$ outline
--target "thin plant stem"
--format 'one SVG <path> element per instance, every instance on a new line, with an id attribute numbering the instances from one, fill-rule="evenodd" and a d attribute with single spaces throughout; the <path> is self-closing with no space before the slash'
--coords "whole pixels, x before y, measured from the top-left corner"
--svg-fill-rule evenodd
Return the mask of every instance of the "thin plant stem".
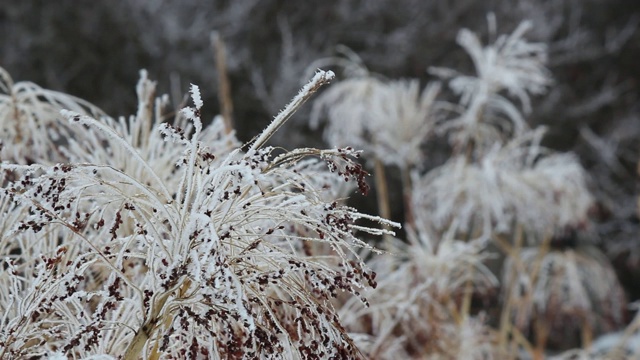
<path id="1" fill-rule="evenodd" d="M 533 354 L 534 350 L 533 346 L 527 339 L 517 328 L 512 326 L 511 329 L 511 333 L 515 342 L 521 346 L 525 351 L 525 352 L 529 354 Z"/>
<path id="2" fill-rule="evenodd" d="M 544 359 L 544 349 L 548 340 L 549 330 L 546 322 L 541 322 L 536 320 L 535 328 L 536 330 L 536 347 L 533 354 L 535 359 Z M 532 284 L 536 285 L 543 259 L 549 250 L 550 240 L 551 242 L 551 236 L 545 236 L 541 245 L 532 270 Z M 528 294 L 529 298 L 534 294 Z"/>
<path id="3" fill-rule="evenodd" d="M 233 103 L 231 95 L 231 87 L 228 75 L 228 71 L 226 55 L 226 46 L 218 31 L 211 32 L 211 44 L 214 52 L 217 74 L 218 72 L 218 99 L 221 109 L 222 116 L 224 121 L 226 134 L 228 134 L 234 129 L 233 122 Z"/>
<path id="4" fill-rule="evenodd" d="M 591 326 L 591 324 L 587 316 L 585 316 L 583 320 L 584 321 L 582 327 L 581 331 L 581 335 L 582 347 L 585 348 L 590 348 L 593 341 L 593 330 Z"/>
<path id="5" fill-rule="evenodd" d="M 331 71 L 326 71 L 318 70 L 318 71 L 309 83 L 307 83 L 291 101 L 274 119 L 270 124 L 257 138 L 251 145 L 246 154 L 251 155 L 258 149 L 261 148 L 286 121 L 322 86 L 329 83 L 336 75 Z"/>
<path id="6" fill-rule="evenodd" d="M 465 282 L 463 297 L 460 309 L 460 321 L 466 321 L 469 316 L 470 312 L 473 293 L 473 282 L 471 278 L 467 278 Z M 474 238 L 478 238 L 479 234 L 477 233 L 476 228 L 474 223 L 472 223 L 470 228 L 466 235 L 466 241 L 468 242 Z M 466 269 L 465 270 L 467 274 L 473 273 L 473 268 L 472 264 L 468 263 L 465 265 Z"/>
<path id="7" fill-rule="evenodd" d="M 126 350 L 123 359 L 126 360 L 135 360 L 139 359 L 141 354 L 147 343 L 152 337 L 158 326 L 163 323 L 162 318 L 163 310 L 167 301 L 172 294 L 177 291 L 178 299 L 183 293 L 184 289 L 187 289 L 191 284 L 191 280 L 186 278 L 181 284 L 169 289 L 158 297 L 153 303 L 148 319 L 144 322 L 136 332 L 132 341 Z M 165 325 L 168 318 L 164 318 Z"/>
<path id="8" fill-rule="evenodd" d="M 511 310 L 513 306 L 513 290 L 516 284 L 516 276 L 512 276 L 506 288 L 506 300 L 501 312 L 499 331 L 499 347 L 503 349 L 507 349 L 509 334 L 513 332 L 514 327 L 510 319 L 511 315 Z M 507 256 L 511 258 L 514 263 L 514 265 L 518 271 L 525 271 L 524 265 L 521 258 L 521 250 L 523 238 L 523 227 L 518 223 L 515 233 L 514 245 L 512 246 L 504 239 L 500 236 L 496 236 L 494 237 L 499 248 L 503 250 Z M 513 356 L 511 349 L 507 350 L 508 356 Z"/>
<path id="9" fill-rule="evenodd" d="M 382 218 L 391 219 L 391 214 L 389 200 L 388 183 L 387 183 L 385 166 L 380 159 L 375 158 L 374 172 L 376 188 L 376 195 L 379 214 Z M 390 250 L 391 235 L 385 233 L 384 238 L 386 249 Z M 391 230 L 390 225 L 384 225 L 384 230 Z"/>
<path id="10" fill-rule="evenodd" d="M 409 169 L 405 168 L 401 172 L 403 192 L 404 207 L 405 223 L 409 226 L 414 226 L 415 220 L 412 203 L 412 182 L 410 173 Z"/>
<path id="11" fill-rule="evenodd" d="M 461 310 L 462 320 L 465 321 L 469 316 L 471 306 L 471 302 L 473 293 L 473 283 L 471 279 L 467 279 L 465 283 L 463 300 L 461 306 Z M 466 272 L 471 273 L 472 271 L 471 264 L 467 264 L 466 267 L 467 267 Z"/>
<path id="12" fill-rule="evenodd" d="M 513 276 L 507 287 L 507 298 L 501 314 L 499 332 L 499 345 L 501 349 L 507 347 L 509 334 L 514 335 L 517 330 L 513 325 L 509 319 L 511 310 L 513 307 L 513 300 L 512 295 L 515 284 L 515 276 Z M 504 253 L 511 258 L 517 271 L 523 272 L 527 270 L 520 256 L 523 243 L 524 235 L 521 225 L 517 231 L 520 235 L 516 237 L 513 247 L 507 240 L 500 236 L 494 237 L 495 242 Z M 539 358 L 541 353 L 544 359 L 544 350 L 548 336 L 548 330 L 545 323 L 534 321 L 537 337 L 535 348 L 531 348 L 529 352 L 534 358 Z M 535 286 L 541 267 L 543 258 L 549 250 L 551 236 L 545 236 L 542 243 L 539 247 L 539 251 L 537 256 L 534 261 L 533 266 L 530 270 L 531 278 L 531 283 Z M 529 298 L 533 295 L 528 293 L 525 297 Z"/>
<path id="13" fill-rule="evenodd" d="M 545 360 L 544 349 L 548 340 L 549 332 L 549 327 L 545 320 L 541 318 L 535 318 L 534 325 L 536 337 L 535 346 L 533 354 L 533 360 Z"/>

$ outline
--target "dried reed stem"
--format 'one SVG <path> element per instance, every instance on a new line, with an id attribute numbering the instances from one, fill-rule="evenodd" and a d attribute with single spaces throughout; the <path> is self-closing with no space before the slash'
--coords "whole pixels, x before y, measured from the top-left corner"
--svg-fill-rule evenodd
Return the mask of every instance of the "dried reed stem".
<path id="1" fill-rule="evenodd" d="M 375 158 L 374 172 L 376 188 L 376 195 L 379 214 L 382 218 L 389 219 L 391 218 L 391 213 L 389 201 L 388 183 L 386 177 L 386 171 L 384 165 L 380 159 Z M 387 250 L 390 250 L 391 235 L 384 235 L 385 246 Z M 385 225 L 384 230 L 391 230 L 390 225 Z"/>
<path id="2" fill-rule="evenodd" d="M 409 226 L 413 226 L 415 222 L 412 203 L 412 191 L 413 187 L 410 173 L 408 169 L 402 169 L 401 173 L 403 190 L 405 223 Z"/>
<path id="3" fill-rule="evenodd" d="M 214 52 L 217 74 L 218 72 L 218 99 L 225 126 L 226 132 L 228 135 L 234 129 L 233 122 L 233 103 L 231 95 L 231 88 L 228 73 L 226 54 L 226 46 L 218 31 L 211 32 L 211 44 Z"/>
<path id="4" fill-rule="evenodd" d="M 503 349 L 507 349 L 507 343 L 509 338 L 509 334 L 513 334 L 514 327 L 510 319 L 514 300 L 513 299 L 513 289 L 516 284 L 516 276 L 512 276 L 506 288 L 506 301 L 501 311 L 499 333 L 499 347 Z M 523 239 L 523 229 L 521 225 L 518 225 L 515 233 L 514 245 L 512 247 L 508 241 L 499 236 L 494 237 L 498 246 L 505 254 L 513 260 L 515 268 L 519 271 L 525 271 L 524 265 L 521 258 L 521 250 Z M 509 348 L 507 352 L 509 356 L 514 356 Z"/>

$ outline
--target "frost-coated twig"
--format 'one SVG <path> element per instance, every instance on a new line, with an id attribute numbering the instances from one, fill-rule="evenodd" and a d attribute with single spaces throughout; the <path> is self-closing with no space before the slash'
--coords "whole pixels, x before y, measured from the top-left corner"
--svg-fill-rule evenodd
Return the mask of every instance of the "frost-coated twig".
<path id="1" fill-rule="evenodd" d="M 249 155 L 253 154 L 258 149 L 263 146 L 278 129 L 304 104 L 320 87 L 330 82 L 336 75 L 331 71 L 326 71 L 318 70 L 310 82 L 306 84 L 292 100 L 275 118 L 272 122 L 258 137 L 253 143 L 247 153 Z"/>

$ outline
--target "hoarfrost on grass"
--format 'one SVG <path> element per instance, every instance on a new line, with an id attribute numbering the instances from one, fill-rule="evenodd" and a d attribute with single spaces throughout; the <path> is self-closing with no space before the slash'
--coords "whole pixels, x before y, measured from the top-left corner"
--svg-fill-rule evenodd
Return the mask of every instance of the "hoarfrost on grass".
<path id="1" fill-rule="evenodd" d="M 422 220 L 432 225 L 434 229 L 446 229 L 455 217 L 460 231 L 466 232 L 475 227 L 484 236 L 512 231 L 513 221 L 524 226 L 525 230 L 533 235 L 533 241 L 541 241 L 545 235 L 551 235 L 571 226 L 584 226 L 589 209 L 593 206 L 593 198 L 587 187 L 587 174 L 573 154 L 555 154 L 539 145 L 544 130 L 540 128 L 523 134 L 504 145 L 495 145 L 473 164 L 462 156 L 453 157 L 440 167 L 423 176 L 414 173 L 413 205 Z"/>
<path id="2" fill-rule="evenodd" d="M 333 76 L 321 71 L 243 154 L 232 135 L 226 135 L 218 120 L 203 129 L 199 111 L 202 103 L 197 86 L 191 89 L 195 107 L 181 111 L 168 123 L 163 100 L 154 100 L 155 86 L 141 71 L 138 113 L 129 119 L 94 118 L 78 111 L 64 111 L 75 139 L 70 139 L 63 153 L 69 155 L 72 164 L 21 166 L 2 164 L 3 170 L 13 173 L 9 185 L 1 190 L 4 240 L 10 233 L 15 242 L 1 244 L 8 254 L 16 245 L 24 249 L 7 265 L 15 270 L 0 278 L 2 288 L 15 290 L 0 296 L 9 317 L 5 316 L 0 327 L 0 339 L 15 339 L 0 351 L 18 356 L 37 353 L 42 335 L 66 353 L 82 348 L 85 355 L 122 354 L 127 358 L 177 354 L 175 343 L 190 344 L 192 348 L 222 357 L 239 352 L 247 356 L 299 356 L 310 349 L 328 355 L 347 354 L 357 358 L 358 350 L 338 322 L 331 300 L 343 292 L 354 295 L 366 304 L 358 290 L 375 284 L 374 276 L 354 249 L 372 247 L 354 235 L 355 230 L 379 236 L 390 232 L 356 224 L 361 217 L 394 227 L 392 222 L 358 213 L 355 209 L 339 204 L 331 187 L 346 178 L 366 192 L 365 171 L 351 158 L 358 153 L 349 149 L 320 150 L 310 149 L 273 156 L 272 149 L 262 145 L 313 92 Z M 316 254 L 307 243 L 323 244 L 322 253 Z M 28 262 L 44 254 L 41 262 Z"/>
<path id="3" fill-rule="evenodd" d="M 462 150 L 470 143 L 482 148 L 493 143 L 503 141 L 505 132 L 509 132 L 514 136 L 518 136 L 529 128 L 517 106 L 500 93 L 505 91 L 519 100 L 525 114 L 531 113 L 531 102 L 530 95 L 542 95 L 552 83 L 550 72 L 545 66 L 547 59 L 547 49 L 545 44 L 528 42 L 523 36 L 532 25 L 524 21 L 509 35 L 499 35 L 494 43 L 483 47 L 477 35 L 466 29 L 460 31 L 457 38 L 458 43 L 466 50 L 474 63 L 476 76 L 463 75 L 454 70 L 434 67 L 430 68 L 431 73 L 444 79 L 450 79 L 449 86 L 454 93 L 460 97 L 459 103 L 461 107 L 458 116 L 439 125 L 439 131 L 449 133 L 451 142 Z"/>
<path id="4" fill-rule="evenodd" d="M 311 116 L 311 127 L 317 128 L 323 115 L 326 115 L 327 123 L 324 133 L 325 140 L 333 146 L 342 146 L 349 145 L 364 150 L 367 158 L 376 158 L 388 165 L 396 165 L 404 169 L 419 165 L 424 159 L 424 153 L 420 147 L 431 134 L 441 106 L 435 99 L 440 90 L 440 83 L 431 83 L 421 90 L 418 80 L 383 81 L 372 76 L 368 76 L 349 78 L 338 83 L 320 95 L 314 104 Z"/>

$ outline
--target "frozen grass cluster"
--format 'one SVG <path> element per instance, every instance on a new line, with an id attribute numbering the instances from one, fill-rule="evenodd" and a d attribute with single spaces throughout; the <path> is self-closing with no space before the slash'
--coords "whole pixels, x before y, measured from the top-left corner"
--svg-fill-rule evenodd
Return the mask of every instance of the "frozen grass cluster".
<path id="1" fill-rule="evenodd" d="M 354 160 L 360 154 L 350 148 L 329 150 L 303 149 L 277 153 L 263 143 L 310 95 L 334 76 L 329 72 L 320 72 L 254 142 L 243 148 L 217 117 L 206 127 L 199 118 L 202 102 L 197 85 L 191 88 L 192 107 L 182 108 L 172 119 L 164 97 L 155 97 L 155 86 L 143 71 L 137 87 L 139 111 L 128 119 L 107 118 L 95 108 L 72 97 L 51 93 L 32 85 L 7 86 L 2 109 L 3 155 L 0 201 L 2 272 L 0 276 L 0 358 L 23 358 L 51 356 L 136 359 L 143 358 L 356 358 L 360 352 L 342 325 L 331 299 L 348 292 L 366 306 L 363 289 L 376 286 L 376 275 L 357 254 L 356 248 L 371 248 L 353 233 L 379 235 L 390 232 L 357 224 L 362 218 L 388 226 L 394 224 L 339 204 L 336 191 L 344 181 L 353 181 L 365 192 L 365 170 Z"/>
<path id="2" fill-rule="evenodd" d="M 356 54 L 321 61 L 341 65 L 348 77 L 327 89 L 312 103 L 311 126 L 324 126 L 324 137 L 333 149 L 298 148 L 289 151 L 267 146 L 269 139 L 313 94 L 335 77 L 332 71 L 318 71 L 264 131 L 247 144 L 241 144 L 223 116 L 202 122 L 202 94 L 196 85 L 190 87 L 191 106 L 171 110 L 168 96 L 156 96 L 156 85 L 143 70 L 136 88 L 139 106 L 135 116 L 112 118 L 90 103 L 28 83 L 15 83 L 0 67 L 0 259 L 0 358 L 109 359 L 280 359 L 424 358 L 429 359 L 543 359 L 559 337 L 583 346 L 556 358 L 596 358 L 633 353 L 640 320 L 633 321 L 614 345 L 591 347 L 594 336 L 623 326 L 626 297 L 607 258 L 592 244 L 577 243 L 576 236 L 589 232 L 594 198 L 589 187 L 589 177 L 575 155 L 555 152 L 541 145 L 545 128 L 530 126 L 526 118 L 534 106 L 533 96 L 543 96 L 554 83 L 546 67 L 547 45 L 526 40 L 530 24 L 525 21 L 510 34 L 498 35 L 494 17 L 489 17 L 491 41 L 486 46 L 472 30 L 460 30 L 457 41 L 470 57 L 476 72 L 467 75 L 441 66 L 428 69 L 438 80 L 422 86 L 417 79 L 388 79 L 368 71 Z M 369 188 L 366 167 L 373 164 L 381 215 L 392 200 L 404 203 L 406 238 L 396 238 L 392 230 L 399 223 L 358 211 L 343 201 L 355 189 L 365 195 Z M 449 157 L 428 167 L 426 145 L 438 140 L 449 146 Z M 404 198 L 388 199 L 385 170 L 398 169 Z"/>
<path id="3" fill-rule="evenodd" d="M 453 69 L 432 67 L 427 70 L 438 78 L 419 91 L 417 80 L 391 80 L 367 71 L 357 57 L 333 59 L 334 64 L 345 67 L 347 79 L 329 88 L 316 100 L 313 121 L 325 120 L 324 139 L 333 146 L 355 143 L 366 149 L 365 156 L 375 167 L 375 173 L 399 169 L 404 195 L 406 239 L 385 239 L 386 249 L 396 257 L 378 257 L 370 263 L 382 275 L 379 288 L 370 291 L 371 308 L 359 310 L 347 306 L 342 312 L 348 327 L 356 331 L 363 350 L 373 358 L 393 359 L 400 354 L 405 358 L 488 359 L 543 359 L 550 349 L 566 347 L 559 340 L 589 348 L 595 335 L 615 330 L 625 323 L 626 296 L 607 258 L 594 246 L 575 239 L 589 235 L 594 198 L 589 187 L 590 178 L 574 154 L 556 152 L 541 145 L 546 128 L 530 126 L 525 117 L 532 112 L 533 97 L 543 95 L 554 83 L 546 66 L 547 45 L 526 40 L 525 36 L 532 24 L 523 21 L 511 34 L 498 35 L 494 17 L 489 16 L 489 37 L 495 40 L 486 45 L 470 30 L 462 29 L 456 40 L 470 56 L 476 73 L 467 75 Z M 432 141 L 448 142 L 450 154 L 442 163 L 426 167 L 425 145 Z M 376 176 L 376 188 L 385 188 L 387 175 Z M 382 214 L 388 192 L 377 191 Z"/>

